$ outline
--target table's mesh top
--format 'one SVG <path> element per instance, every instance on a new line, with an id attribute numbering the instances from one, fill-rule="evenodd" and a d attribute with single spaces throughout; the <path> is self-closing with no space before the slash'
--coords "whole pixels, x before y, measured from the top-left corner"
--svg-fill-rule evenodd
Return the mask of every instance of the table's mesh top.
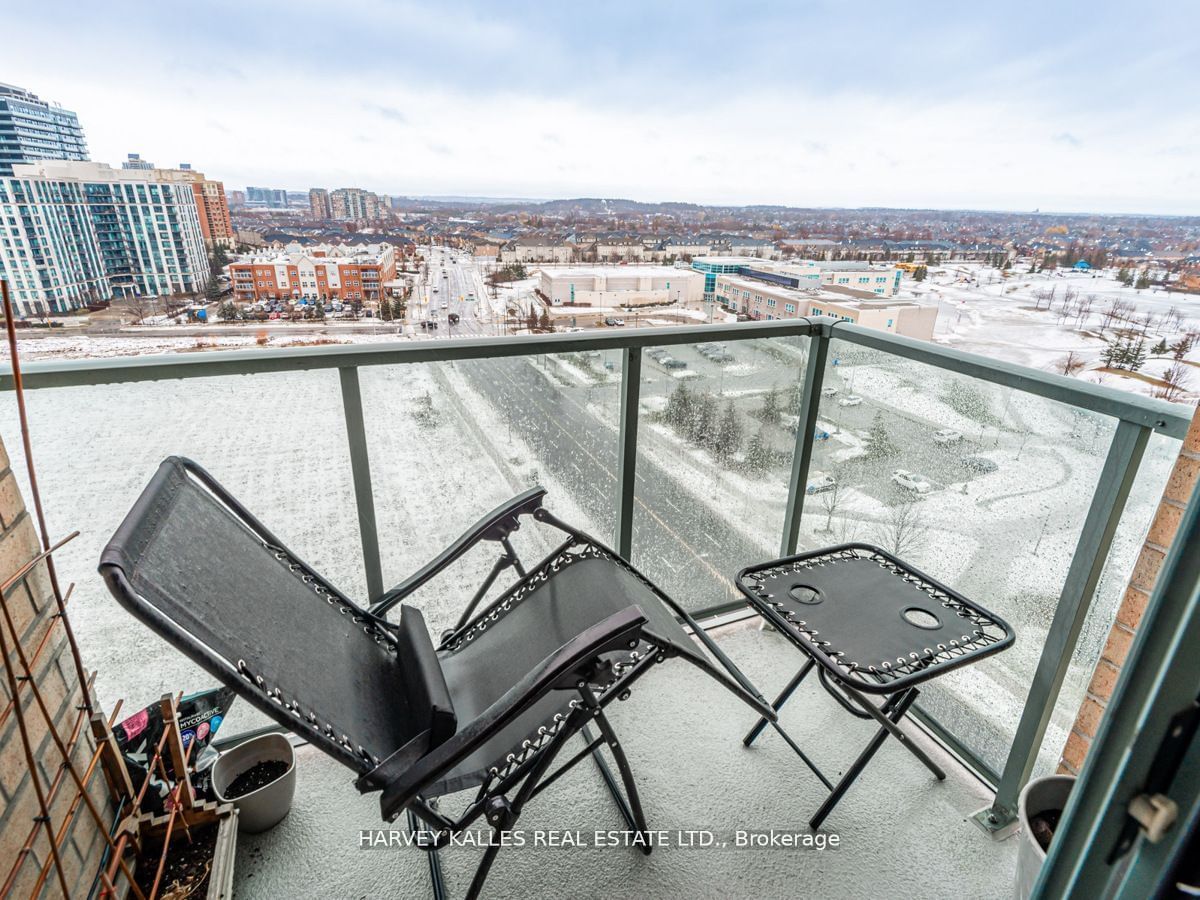
<path id="1" fill-rule="evenodd" d="M 737 585 L 753 604 L 838 678 L 870 692 L 892 692 L 1003 649 L 1014 640 L 1010 628 L 999 618 L 880 549 L 864 544 L 850 544 L 763 564 L 741 572 Z"/>

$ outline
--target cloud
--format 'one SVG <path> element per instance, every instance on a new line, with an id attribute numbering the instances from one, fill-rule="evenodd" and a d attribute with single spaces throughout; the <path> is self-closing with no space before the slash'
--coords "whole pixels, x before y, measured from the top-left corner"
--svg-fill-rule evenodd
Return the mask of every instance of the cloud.
<path id="1" fill-rule="evenodd" d="M 114 163 L 134 148 L 153 160 L 185 159 L 232 187 L 251 183 L 293 188 L 354 184 L 385 192 L 514 196 L 626 196 L 699 202 L 1094 209 L 1197 213 L 1200 185 L 1178 179 L 1199 139 L 1193 101 L 1200 88 L 1197 33 L 1176 26 L 1190 6 L 1182 0 L 1148 0 L 1157 11 L 1131 19 L 1114 0 L 1052 4 L 1015 0 L 1002 9 L 923 0 L 920 28 L 913 28 L 911 7 L 867 0 L 852 18 L 834 3 L 746 4 L 735 17 L 718 0 L 611 1 L 583 12 L 578 5 L 512 0 L 501 6 L 477 0 L 356 0 L 331 17 L 326 0 L 216 0 L 180 31 L 177 0 L 130 0 L 120 18 L 84 0 L 45 0 L 6 11 L 5 78 L 79 113 L 93 158 Z M 714 65 L 714 34 L 729 59 Z M 378 142 L 359 144 L 352 135 L 366 132 Z"/>
<path id="2" fill-rule="evenodd" d="M 384 119 L 397 124 L 408 124 L 408 119 L 404 113 L 394 107 L 368 103 L 363 103 L 363 108 L 374 113 Z"/>

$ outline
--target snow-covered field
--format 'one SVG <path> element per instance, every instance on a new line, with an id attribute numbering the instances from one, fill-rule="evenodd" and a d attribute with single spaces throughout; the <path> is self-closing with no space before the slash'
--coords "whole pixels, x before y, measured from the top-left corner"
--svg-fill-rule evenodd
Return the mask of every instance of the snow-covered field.
<path id="1" fill-rule="evenodd" d="M 1162 390 L 1161 385 L 1132 375 L 1099 371 L 1106 340 L 1125 333 L 1135 340 L 1143 337 L 1149 358 L 1140 373 L 1158 379 L 1173 361 L 1168 354 L 1149 353 L 1161 340 L 1171 345 L 1189 332 L 1200 332 L 1200 295 L 1165 291 L 1158 287 L 1138 289 L 1120 284 L 1115 270 L 1029 273 L 1027 264 L 1017 263 L 1004 278 L 999 270 L 980 264 L 954 264 L 930 269 L 930 277 L 921 284 L 905 279 L 901 295 L 940 308 L 934 340 L 947 346 L 1047 371 L 1063 372 L 1069 353 L 1084 365 L 1074 376 L 1093 382 L 1148 395 Z M 1194 403 L 1200 396 L 1200 341 L 1185 357 L 1189 370 L 1179 401 Z M 1128 305 L 1128 318 L 1114 318 L 1106 323 L 1106 312 L 1114 302 Z M 1064 316 L 1064 299 L 1072 293 L 1071 314 Z"/>

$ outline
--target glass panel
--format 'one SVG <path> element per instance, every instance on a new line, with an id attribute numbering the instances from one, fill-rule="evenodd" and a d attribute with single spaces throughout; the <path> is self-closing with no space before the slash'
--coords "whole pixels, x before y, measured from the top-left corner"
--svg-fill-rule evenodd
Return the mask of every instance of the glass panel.
<path id="1" fill-rule="evenodd" d="M 1057 767 L 1070 730 L 1085 696 L 1097 662 L 1103 651 L 1136 561 L 1181 446 L 1178 440 L 1155 434 L 1150 438 L 1140 469 L 1113 540 L 1112 549 L 1104 567 L 1094 600 L 1088 613 L 1042 747 L 1034 775 L 1052 774 Z"/>
<path id="2" fill-rule="evenodd" d="M 391 586 L 427 563 L 477 520 L 504 501 L 536 484 L 547 488 L 546 507 L 558 517 L 611 545 L 615 521 L 621 353 L 614 350 L 446 363 L 364 368 L 360 371 L 385 585 Z M 421 609 L 433 636 L 453 626 L 488 573 L 500 550 L 496 543 L 482 543 L 445 575 L 430 582 L 408 601 Z M 528 520 L 512 540 L 523 563 L 530 568 L 565 538 L 561 532 Z M 501 576 L 491 594 L 514 580 L 511 568 Z"/>
<path id="3" fill-rule="evenodd" d="M 647 348 L 643 359 L 633 537 L 633 562 L 691 612 L 741 599 L 732 580 L 737 571 L 750 563 L 777 557 L 781 540 L 808 337 L 800 337 Z"/>
<path id="4" fill-rule="evenodd" d="M 76 583 L 69 608 L 87 668 L 97 670 L 96 696 L 107 710 L 121 697 L 128 715 L 169 692 L 202 690 L 215 680 L 122 610 L 95 571 L 102 549 L 165 457 L 185 455 L 205 467 L 292 550 L 354 598 L 365 594 L 358 530 L 338 376 L 329 370 L 37 390 L 26 394 L 35 460 L 48 525 L 55 541 L 77 528 L 82 534 L 55 555 L 61 586 Z M 27 505 L 32 506 L 21 450 L 15 396 L 6 391 L 0 399 L 0 426 Z M 236 703 L 224 734 L 265 724 L 267 719 L 245 702 Z"/>
<path id="5" fill-rule="evenodd" d="M 880 545 L 1004 617 L 1017 632 L 1016 645 L 997 656 L 938 678 L 922 688 L 922 705 L 996 770 L 1003 766 L 1115 426 L 1115 420 L 835 339 L 831 344 L 800 540 L 804 548 L 857 540 Z M 1049 753 L 1058 754 L 1062 747 L 1057 737 L 1046 742 Z M 1073 686 L 1074 707 L 1082 695 Z"/>

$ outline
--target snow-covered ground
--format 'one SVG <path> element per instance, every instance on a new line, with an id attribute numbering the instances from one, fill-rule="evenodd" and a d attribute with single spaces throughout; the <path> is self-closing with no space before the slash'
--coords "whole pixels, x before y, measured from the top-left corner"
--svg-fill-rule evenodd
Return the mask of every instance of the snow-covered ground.
<path id="1" fill-rule="evenodd" d="M 1074 376 L 1090 381 L 1148 395 L 1163 389 L 1156 382 L 1173 360 L 1166 354 L 1150 357 L 1140 374 L 1152 376 L 1152 380 L 1114 372 L 1100 371 L 1105 341 L 1122 332 L 1136 339 L 1144 336 L 1147 353 L 1162 340 L 1171 345 L 1188 332 L 1200 332 L 1200 295 L 1165 291 L 1158 287 L 1139 289 L 1122 285 L 1117 279 L 1117 270 L 1086 271 L 1062 270 L 1030 274 L 1027 264 L 1018 263 L 1005 275 L 997 269 L 980 264 L 963 263 L 929 268 L 929 278 L 921 284 L 905 278 L 901 295 L 940 308 L 934 340 L 955 348 L 1043 370 L 1062 373 L 1070 353 L 1084 365 Z M 1200 341 L 1185 358 L 1190 369 L 1180 401 L 1195 403 L 1200 396 Z M 1106 312 L 1115 301 L 1129 306 L 1129 319 L 1105 322 Z M 1063 317 L 1063 305 L 1069 291 L 1074 295 L 1073 314 Z M 1154 320 L 1143 329 L 1142 318 L 1150 314 Z M 1089 309 L 1081 314 L 1080 301 Z"/>

